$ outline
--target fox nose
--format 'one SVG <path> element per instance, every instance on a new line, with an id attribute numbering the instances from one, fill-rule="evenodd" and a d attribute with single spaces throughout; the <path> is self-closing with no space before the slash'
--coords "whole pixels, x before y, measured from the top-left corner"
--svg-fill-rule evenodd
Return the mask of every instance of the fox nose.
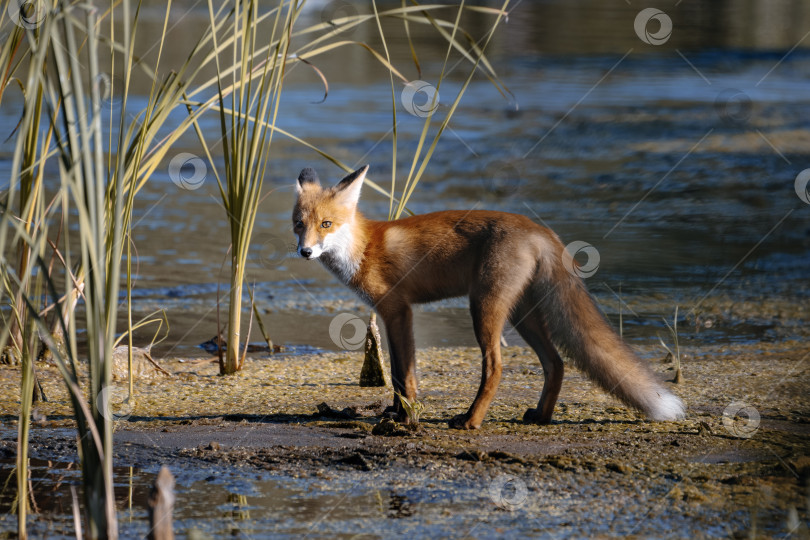
<path id="1" fill-rule="evenodd" d="M 303 257 L 308 258 L 312 255 L 312 249 L 307 247 L 303 247 L 305 248 L 301 248 L 300 252 Z"/>

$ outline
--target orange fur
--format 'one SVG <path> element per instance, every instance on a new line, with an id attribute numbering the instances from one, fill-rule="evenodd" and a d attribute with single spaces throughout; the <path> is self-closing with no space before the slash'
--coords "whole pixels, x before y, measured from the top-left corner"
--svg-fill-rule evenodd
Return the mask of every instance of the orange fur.
<path id="1" fill-rule="evenodd" d="M 294 230 L 298 238 L 299 255 L 319 260 L 379 313 L 387 329 L 390 348 L 392 381 L 396 392 L 415 400 L 417 391 L 411 305 L 468 295 L 476 337 L 482 351 L 482 376 L 479 390 L 468 412 L 451 419 L 451 427 L 478 429 L 495 394 L 501 377 L 500 335 L 508 319 L 539 356 L 546 376 L 538 407 L 526 411 L 524 422 L 549 423 L 562 383 L 563 365 L 558 348 L 607 391 L 655 419 L 674 419 L 683 416 L 683 404 L 657 381 L 653 373 L 615 334 L 597 308 L 580 278 L 567 271 L 563 263 L 564 246 L 555 233 L 520 215 L 490 211 L 443 211 L 391 221 L 369 221 L 355 210 L 367 166 L 346 177 L 335 188 L 323 189 L 311 169 L 304 169 L 297 184 L 298 197 L 293 213 Z M 396 396 L 393 409 L 400 418 L 405 417 Z"/>

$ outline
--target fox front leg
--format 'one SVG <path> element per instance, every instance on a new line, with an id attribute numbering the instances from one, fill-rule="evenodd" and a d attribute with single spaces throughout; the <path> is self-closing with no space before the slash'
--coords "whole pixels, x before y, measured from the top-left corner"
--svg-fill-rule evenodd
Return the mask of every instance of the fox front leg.
<path id="1" fill-rule="evenodd" d="M 413 320 L 410 306 L 400 306 L 378 309 L 385 326 L 389 342 L 391 377 L 394 390 L 393 406 L 386 409 L 386 413 L 392 413 L 398 421 L 407 421 L 408 419 L 401 402 L 400 395 L 412 401 L 416 399 L 417 393 L 417 382 L 415 368 L 415 350 L 413 334 Z"/>

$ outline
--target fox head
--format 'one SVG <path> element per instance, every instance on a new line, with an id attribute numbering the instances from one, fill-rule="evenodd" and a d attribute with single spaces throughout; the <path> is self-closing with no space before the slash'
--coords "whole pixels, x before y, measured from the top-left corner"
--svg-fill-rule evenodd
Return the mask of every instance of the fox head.
<path id="1" fill-rule="evenodd" d="M 366 165 L 342 179 L 338 184 L 331 188 L 323 188 L 313 168 L 306 168 L 301 171 L 296 183 L 297 200 L 292 215 L 293 231 L 297 238 L 297 252 L 306 259 L 316 259 L 325 253 L 338 258 L 346 257 L 351 245 L 353 219 L 363 183 L 368 169 Z"/>

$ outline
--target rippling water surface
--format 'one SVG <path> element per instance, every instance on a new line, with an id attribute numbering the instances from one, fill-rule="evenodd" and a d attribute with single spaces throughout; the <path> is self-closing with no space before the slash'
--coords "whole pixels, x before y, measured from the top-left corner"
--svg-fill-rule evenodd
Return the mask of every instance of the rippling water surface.
<path id="1" fill-rule="evenodd" d="M 582 241 L 596 247 L 600 264 L 587 283 L 614 324 L 622 324 L 627 339 L 651 339 L 665 330 L 661 317 L 671 317 L 677 304 L 685 336 L 698 340 L 769 340 L 807 334 L 803 327 L 810 262 L 810 206 L 797 193 L 794 180 L 809 165 L 810 113 L 810 7 L 801 2 L 682 2 L 665 10 L 674 27 L 668 41 L 658 46 L 642 42 L 632 25 L 640 7 L 622 2 L 515 2 L 511 16 L 489 46 L 489 58 L 509 92 L 502 95 L 482 75 L 475 76 L 408 207 L 419 213 L 449 208 L 487 208 L 522 213 L 555 229 L 565 242 Z M 210 169 L 198 190 L 181 189 L 170 180 L 167 164 L 155 172 L 136 204 L 134 233 L 137 275 L 133 296 L 136 316 L 165 308 L 172 328 L 157 355 L 199 354 L 196 346 L 215 334 L 217 294 L 226 299 L 228 230 L 214 177 Z M 367 309 L 317 264 L 288 256 L 294 240 L 288 223 L 293 200 L 292 182 L 303 166 L 315 166 L 324 180 L 339 180 L 341 172 L 309 150 L 277 135 L 265 183 L 265 195 L 255 230 L 248 278 L 268 329 L 276 343 L 335 348 L 327 329 L 336 312 L 349 311 L 365 316 Z M 323 89 L 314 72 L 296 67 L 288 78 L 279 125 L 352 165 L 371 164 L 371 178 L 387 187 L 391 176 L 391 93 L 387 72 L 358 46 L 312 60 L 329 79 L 329 96 L 322 104 Z M 417 313 L 417 341 L 419 346 L 475 344 L 464 299 L 424 307 Z M 400 25 L 386 26 L 394 60 L 407 77 L 436 84 L 446 47 L 425 29 L 412 29 L 423 72 L 414 69 Z M 182 2 L 167 63 L 180 62 L 208 13 L 191 2 Z M 397 85 L 399 150 L 398 178 L 403 179 L 411 163 L 423 119 L 410 115 L 398 101 L 402 85 Z M 471 67 L 453 57 L 450 76 L 439 89 L 438 119 L 444 116 Z M 370 217 L 386 219 L 388 199 L 366 188 L 360 207 Z M 160 3 L 146 2 L 144 33 L 158 32 L 163 19 Z M 13 95 L 3 101 L 2 125 L 13 125 L 19 103 Z M 349 37 L 378 47 L 378 31 L 370 24 Z M 176 151 L 202 154 L 193 132 L 179 142 Z M 465 21 L 474 35 L 482 35 L 488 19 L 471 17 Z M 310 6 L 307 24 L 322 18 L 327 2 Z M 219 131 L 214 113 L 202 122 L 207 135 Z M 0 167 L 9 167 L 10 142 L 5 142 Z M 133 112 L 144 105 L 144 96 L 134 96 Z M 215 155 L 214 166 L 223 171 L 222 155 Z M 646 27 L 655 35 L 658 22 Z"/>

